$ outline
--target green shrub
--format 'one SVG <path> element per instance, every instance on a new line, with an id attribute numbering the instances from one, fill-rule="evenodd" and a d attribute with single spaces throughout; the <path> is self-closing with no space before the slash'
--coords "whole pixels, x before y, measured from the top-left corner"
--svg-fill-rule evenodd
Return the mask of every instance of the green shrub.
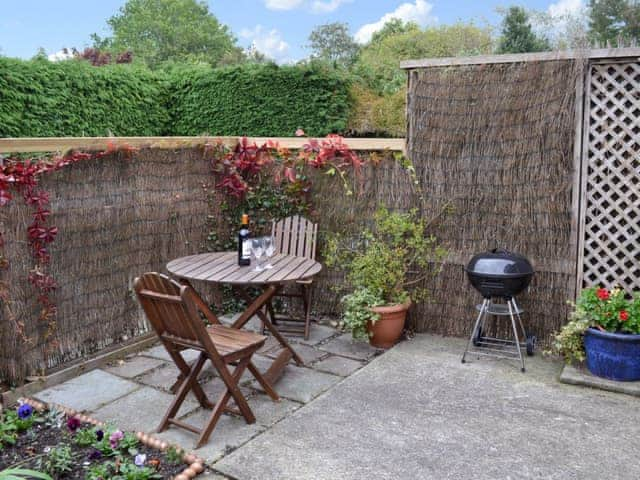
<path id="1" fill-rule="evenodd" d="M 165 75 L 129 65 L 112 65 L 96 68 L 83 61 L 68 61 L 53 63 L 43 59 L 28 61 L 0 57 L 0 137 L 113 136 L 151 136 L 163 134 L 168 122 L 168 117 L 165 103 L 167 92 Z"/>
<path id="2" fill-rule="evenodd" d="M 346 130 L 350 106 L 349 83 L 341 73 L 335 70 L 304 66 L 246 65 L 217 69 L 206 66 L 178 66 L 166 71 L 152 71 L 136 65 L 109 65 L 97 68 L 83 61 L 76 60 L 53 63 L 43 59 L 27 61 L 0 57 L 0 137 L 125 136 L 185 135 L 292 136 L 299 126 L 313 137 Z"/>
<path id="3" fill-rule="evenodd" d="M 218 69 L 204 68 L 195 68 L 176 70 L 171 74 L 172 93 L 170 111 L 174 135 L 189 135 L 208 134 L 217 136 L 228 135 L 271 136 L 292 136 L 297 128 L 302 127 L 309 136 L 320 136 L 345 130 L 349 113 L 349 95 L 348 82 L 338 71 L 302 66 L 253 65 L 249 64 Z"/>

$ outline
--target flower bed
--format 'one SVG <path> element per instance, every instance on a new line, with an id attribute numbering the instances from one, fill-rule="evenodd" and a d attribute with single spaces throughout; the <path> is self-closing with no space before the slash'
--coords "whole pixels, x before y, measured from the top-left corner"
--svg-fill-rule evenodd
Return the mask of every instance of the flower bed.
<path id="1" fill-rule="evenodd" d="M 72 410 L 52 405 L 48 406 L 33 400 L 24 400 L 17 408 L 0 413 L 0 479 L 7 470 L 24 469 L 31 470 L 34 474 L 25 474 L 25 478 L 35 477 L 35 471 L 45 475 L 36 478 L 103 480 L 138 480 L 171 478 L 186 480 L 194 477 L 204 470 L 203 462 L 193 454 L 188 454 L 173 446 L 140 432 L 125 432 L 104 424 Z"/>

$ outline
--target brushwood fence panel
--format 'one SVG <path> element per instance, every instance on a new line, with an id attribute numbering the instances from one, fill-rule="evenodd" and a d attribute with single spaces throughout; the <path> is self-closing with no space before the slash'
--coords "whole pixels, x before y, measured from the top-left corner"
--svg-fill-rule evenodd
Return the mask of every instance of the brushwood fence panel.
<path id="1" fill-rule="evenodd" d="M 583 162 L 584 185 L 581 246 L 581 286 L 599 285 L 609 287 L 619 285 L 629 293 L 640 289 L 640 158 L 640 63 L 633 61 L 620 63 L 616 62 L 595 63 L 590 66 L 587 81 L 587 114 L 585 118 L 585 144 Z"/>
<path id="2" fill-rule="evenodd" d="M 55 242 L 51 244 L 51 272 L 59 285 L 52 297 L 58 309 L 55 342 L 43 335 L 45 325 L 38 318 L 39 309 L 32 287 L 27 280 L 32 263 L 26 238 L 27 227 L 31 222 L 31 209 L 21 201 L 12 202 L 0 220 L 10 269 L 0 271 L 1 279 L 10 285 L 10 304 L 2 302 L 0 312 L 0 378 L 17 384 L 28 375 L 43 374 L 57 367 L 145 333 L 149 329 L 131 290 L 133 279 L 143 271 L 164 271 L 164 266 L 170 259 L 204 250 L 208 217 L 211 212 L 207 194 L 201 186 L 210 179 L 210 167 L 198 149 L 160 150 L 142 149 L 131 158 L 117 154 L 98 160 L 82 162 L 40 178 L 40 186 L 51 195 L 51 223 L 60 229 Z M 9 308 L 31 340 L 25 344 L 12 330 L 12 324 L 5 319 Z"/>
<path id="3" fill-rule="evenodd" d="M 417 329 L 441 333 L 466 334 L 470 328 L 468 319 L 478 298 L 467 288 L 456 288 L 465 282 L 463 266 L 474 253 L 498 246 L 522 252 L 533 261 L 537 274 L 521 302 L 527 311 L 528 327 L 544 341 L 567 320 L 569 309 L 565 301 L 574 299 L 581 288 L 594 285 L 621 286 L 630 294 L 640 288 L 640 78 L 639 48 L 617 49 L 408 61 L 402 64 L 409 72 L 408 107 L 408 150 L 430 201 L 429 212 L 451 201 L 454 211 L 436 232 L 451 252 L 443 270 L 429 286 L 436 295 L 432 302 L 418 307 Z"/>
<path id="4" fill-rule="evenodd" d="M 576 84 L 582 76 L 582 64 L 571 60 L 558 60 L 417 68 L 409 71 L 408 110 L 408 153 L 414 164 L 426 199 L 425 216 L 450 204 L 450 212 L 436 227 L 435 233 L 450 253 L 441 272 L 427 285 L 432 293 L 431 301 L 417 306 L 415 320 L 416 330 L 456 335 L 468 335 L 479 296 L 466 282 L 463 267 L 475 253 L 498 247 L 520 252 L 532 260 L 537 272 L 529 289 L 518 301 L 528 313 L 525 319 L 528 329 L 544 340 L 565 322 L 568 311 L 566 301 L 575 295 L 577 241 L 575 234 L 574 203 L 577 174 L 574 159 L 574 146 L 576 118 Z"/>

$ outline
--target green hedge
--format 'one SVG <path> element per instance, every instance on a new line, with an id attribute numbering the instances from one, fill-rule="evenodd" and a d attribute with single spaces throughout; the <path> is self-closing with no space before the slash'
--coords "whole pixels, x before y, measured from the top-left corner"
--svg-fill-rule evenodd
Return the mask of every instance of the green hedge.
<path id="1" fill-rule="evenodd" d="M 348 81 L 334 71 L 301 66 L 247 65 L 217 69 L 206 67 L 177 68 L 170 72 L 151 71 L 131 65 L 93 67 L 83 61 L 67 61 L 55 63 L 42 59 L 27 61 L 0 57 L 0 137 L 96 136 L 210 135 L 291 136 L 299 126 L 310 135 L 318 136 L 346 130 L 350 107 Z"/>
<path id="2" fill-rule="evenodd" d="M 244 65 L 213 70 L 199 69 L 177 72 L 172 75 L 172 89 L 170 112 L 173 123 L 172 127 L 174 135 L 196 135 L 200 134 L 221 135 L 292 136 L 297 128 L 302 127 L 308 135 L 319 136 L 334 132 L 341 132 L 346 129 L 349 112 L 349 95 L 348 82 L 336 71 L 300 66 Z"/>
<path id="3" fill-rule="evenodd" d="M 168 123 L 168 114 L 165 103 L 167 88 L 163 76 L 129 65 L 117 65 L 96 68 L 82 61 L 69 61 L 53 63 L 43 59 L 28 61 L 0 58 L 0 137 L 111 136 L 150 136 L 163 134 Z"/>

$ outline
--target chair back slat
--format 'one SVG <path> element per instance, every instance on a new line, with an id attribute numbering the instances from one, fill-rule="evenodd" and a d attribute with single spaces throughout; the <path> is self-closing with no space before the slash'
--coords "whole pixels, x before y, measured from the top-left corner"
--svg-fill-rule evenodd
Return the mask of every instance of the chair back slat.
<path id="1" fill-rule="evenodd" d="M 182 347 L 188 347 L 218 355 L 208 333 L 194 302 L 191 287 L 179 284 L 173 280 L 161 274 L 150 272 L 135 279 L 134 286 L 137 296 L 152 326 L 160 338 L 164 341 Z"/>
<path id="2" fill-rule="evenodd" d="M 310 259 L 315 260 L 317 235 L 318 225 L 299 215 L 294 215 L 272 223 L 272 235 L 275 239 L 276 243 L 276 249 L 278 253 L 293 255 Z"/>

